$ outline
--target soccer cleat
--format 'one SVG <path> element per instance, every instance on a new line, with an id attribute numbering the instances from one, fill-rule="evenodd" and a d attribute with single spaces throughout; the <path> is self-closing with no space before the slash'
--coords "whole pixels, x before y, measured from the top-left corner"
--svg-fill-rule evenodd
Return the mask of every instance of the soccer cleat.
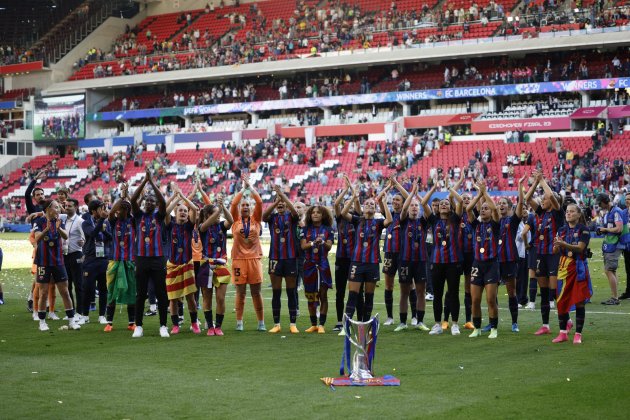
<path id="1" fill-rule="evenodd" d="M 614 305 L 618 305 L 620 304 L 619 299 L 617 299 L 613 297 L 612 297 L 605 301 L 602 301 L 601 303 L 602 305 L 606 305 L 610 306 Z"/>
<path id="2" fill-rule="evenodd" d="M 525 309 L 531 310 L 535 310 L 535 302 L 529 302 L 525 307 Z"/>
<path id="3" fill-rule="evenodd" d="M 570 318 L 567 322 L 567 332 L 570 332 L 573 327 L 574 324 L 572 320 Z"/>
<path id="4" fill-rule="evenodd" d="M 491 329 L 492 328 L 490 324 L 488 324 L 482 328 L 482 332 L 489 332 Z"/>
<path id="5" fill-rule="evenodd" d="M 345 336 L 346 334 L 344 329 L 340 329 L 342 330 L 338 333 L 338 336 Z"/>
<path id="6" fill-rule="evenodd" d="M 568 341 L 568 335 L 566 331 L 560 331 L 557 337 L 552 340 L 552 343 L 559 343 L 563 342 Z"/>
<path id="7" fill-rule="evenodd" d="M 159 328 L 159 330 L 160 336 L 163 338 L 169 338 L 170 336 L 168 332 L 168 330 L 167 326 L 164 325 Z"/>
<path id="8" fill-rule="evenodd" d="M 39 321 L 38 313 L 35 310 L 32 314 L 32 317 L 33 321 Z"/>
<path id="9" fill-rule="evenodd" d="M 275 334 L 281 332 L 281 328 L 280 324 L 275 324 L 274 327 L 269 330 L 269 333 Z"/>
<path id="10" fill-rule="evenodd" d="M 180 327 L 177 325 L 176 325 L 172 327 L 171 334 L 174 335 L 179 334 L 180 330 Z M 160 328 L 160 332 L 161 334 L 161 329 L 163 328 Z"/>
<path id="11" fill-rule="evenodd" d="M 56 314 L 55 312 L 49 312 L 48 317 L 48 319 L 55 321 L 60 320 L 60 319 Z"/>
<path id="12" fill-rule="evenodd" d="M 264 332 L 268 331 L 266 329 L 266 327 L 264 321 L 259 321 L 257 329 L 257 331 Z"/>
<path id="13" fill-rule="evenodd" d="M 139 338 L 143 337 L 143 327 L 141 326 L 136 326 L 133 332 L 132 337 L 133 338 Z"/>
<path id="14" fill-rule="evenodd" d="M 69 329 L 76 330 L 80 330 L 81 328 L 81 326 L 73 320 L 71 320 L 68 325 Z"/>
<path id="15" fill-rule="evenodd" d="M 575 333 L 573 341 L 573 344 L 582 344 L 582 334 L 580 333 Z"/>
<path id="16" fill-rule="evenodd" d="M 432 328 L 429 333 L 429 335 L 438 335 L 443 333 L 443 329 L 440 323 L 436 323 Z"/>
<path id="17" fill-rule="evenodd" d="M 318 332 L 318 327 L 314 325 L 303 331 L 306 333 L 313 333 Z"/>
<path id="18" fill-rule="evenodd" d="M 383 325 L 385 326 L 389 326 L 394 324 L 394 322 L 393 318 L 388 318 L 384 321 Z"/>
<path id="19" fill-rule="evenodd" d="M 216 335 L 215 328 L 213 327 L 207 329 L 207 334 L 205 335 L 210 336 L 214 336 Z"/>
<path id="20" fill-rule="evenodd" d="M 413 317 L 415 318 L 412 318 L 411 322 L 411 326 L 413 327 L 417 326 L 418 323 L 417 318 Z"/>
<path id="21" fill-rule="evenodd" d="M 473 338 L 480 337 L 481 335 L 481 329 L 475 328 L 471 334 L 470 333 L 469 338 Z"/>
<path id="22" fill-rule="evenodd" d="M 515 333 L 521 332 L 520 331 L 517 323 L 513 323 L 512 326 L 511 331 Z"/>
<path id="23" fill-rule="evenodd" d="M 474 324 L 473 326 L 472 322 L 469 321 L 464 324 L 464 329 L 470 330 L 474 330 Z"/>
<path id="24" fill-rule="evenodd" d="M 459 325 L 454 323 L 451 327 L 451 332 L 453 336 L 461 335 L 460 334 L 460 332 Z"/>
<path id="25" fill-rule="evenodd" d="M 419 322 L 415 328 L 422 331 L 427 331 L 431 330 L 422 322 Z"/>
<path id="26" fill-rule="evenodd" d="M 113 326 L 111 324 L 107 324 L 104 329 L 103 331 L 106 332 L 111 332 L 113 330 Z"/>
<path id="27" fill-rule="evenodd" d="M 498 334 L 498 330 L 495 328 L 491 328 L 491 329 L 490 333 L 488 337 L 489 339 L 493 339 L 497 338 Z"/>
<path id="28" fill-rule="evenodd" d="M 107 324 L 107 321 L 105 316 L 99 316 L 98 320 L 99 324 L 104 325 L 102 324 Z"/>
<path id="29" fill-rule="evenodd" d="M 215 327 L 214 330 L 214 334 L 217 336 L 223 336 L 224 334 L 221 328 L 222 327 Z"/>
<path id="30" fill-rule="evenodd" d="M 442 321 L 441 326 L 442 330 L 446 330 L 449 328 L 449 324 L 448 321 Z"/>
<path id="31" fill-rule="evenodd" d="M 90 323 L 90 321 L 89 316 L 84 316 L 82 317 L 83 319 L 83 323 L 81 325 Z"/>
<path id="32" fill-rule="evenodd" d="M 237 320 L 236 327 L 236 331 L 243 331 L 243 321 L 241 320 Z"/>
<path id="33" fill-rule="evenodd" d="M 426 293 L 425 296 L 425 301 L 433 301 L 434 299 L 434 298 L 433 294 L 429 293 Z"/>
<path id="34" fill-rule="evenodd" d="M 319 325 L 318 328 L 318 334 L 325 334 L 326 330 L 325 332 L 325 327 L 323 325 Z"/>
<path id="35" fill-rule="evenodd" d="M 334 332 L 338 332 L 342 330 L 343 327 L 342 326 L 339 322 L 338 325 L 337 323 L 333 329 Z"/>
<path id="36" fill-rule="evenodd" d="M 128 324 L 127 329 L 127 330 L 132 331 L 134 331 L 136 327 L 135 323 L 130 323 L 132 324 Z"/>
<path id="37" fill-rule="evenodd" d="M 290 332 L 293 334 L 298 334 L 300 332 L 295 324 L 290 324 Z"/>
<path id="38" fill-rule="evenodd" d="M 150 310 L 147 310 L 144 314 L 144 316 L 153 316 L 157 315 L 157 311 L 149 309 Z"/>
<path id="39" fill-rule="evenodd" d="M 43 332 L 49 330 L 49 328 L 45 320 L 40 320 L 39 326 L 39 330 Z"/>
<path id="40" fill-rule="evenodd" d="M 192 332 L 195 334 L 200 334 L 201 331 L 198 323 L 193 323 L 191 324 Z"/>
<path id="41" fill-rule="evenodd" d="M 407 324 L 403 323 L 400 323 L 394 330 L 394 332 L 399 332 L 408 329 L 408 328 Z"/>
<path id="42" fill-rule="evenodd" d="M 550 334 L 551 332 L 549 327 L 545 325 L 542 325 L 535 333 L 535 335 L 539 336 L 540 335 Z"/>

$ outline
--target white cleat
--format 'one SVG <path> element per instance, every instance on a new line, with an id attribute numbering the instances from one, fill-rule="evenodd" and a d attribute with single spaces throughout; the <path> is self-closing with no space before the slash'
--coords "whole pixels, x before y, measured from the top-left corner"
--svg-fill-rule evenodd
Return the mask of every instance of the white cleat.
<path id="1" fill-rule="evenodd" d="M 143 327 L 141 326 L 136 326 L 132 335 L 132 338 L 139 338 L 143 337 Z"/>
<path id="2" fill-rule="evenodd" d="M 72 319 L 69 323 L 68 325 L 69 329 L 75 330 L 79 330 L 81 329 L 81 325 L 80 325 Z"/>
<path id="3" fill-rule="evenodd" d="M 103 325 L 107 324 L 107 320 L 105 316 L 99 316 L 98 320 L 99 324 Z"/>
<path id="4" fill-rule="evenodd" d="M 536 307 L 535 302 L 529 302 L 525 307 L 525 309 L 531 310 L 535 310 Z"/>
<path id="5" fill-rule="evenodd" d="M 386 326 L 390 326 L 394 324 L 394 322 L 393 318 L 388 318 L 384 321 L 383 325 Z"/>
<path id="6" fill-rule="evenodd" d="M 160 336 L 163 338 L 169 338 L 170 336 L 168 332 L 168 330 L 167 326 L 161 326 L 159 329 Z"/>
<path id="7" fill-rule="evenodd" d="M 434 298 L 433 294 L 429 293 L 426 293 L 425 297 L 425 301 L 433 301 L 434 299 Z"/>
<path id="8" fill-rule="evenodd" d="M 455 324 L 455 323 L 451 325 L 451 332 L 453 336 L 461 335 L 460 334 L 460 330 L 458 324 Z"/>
<path id="9" fill-rule="evenodd" d="M 442 327 L 440 323 L 436 323 L 431 329 L 429 333 L 429 335 L 438 335 L 443 333 L 443 331 Z"/>
<path id="10" fill-rule="evenodd" d="M 43 332 L 50 330 L 45 320 L 40 320 L 39 326 L 39 330 Z"/>
<path id="11" fill-rule="evenodd" d="M 48 317 L 48 319 L 55 321 L 60 320 L 60 319 L 56 314 L 55 312 L 49 312 Z"/>
<path id="12" fill-rule="evenodd" d="M 418 325 L 418 323 L 417 318 L 413 317 L 415 318 L 412 318 L 411 322 L 411 326 L 414 327 Z"/>

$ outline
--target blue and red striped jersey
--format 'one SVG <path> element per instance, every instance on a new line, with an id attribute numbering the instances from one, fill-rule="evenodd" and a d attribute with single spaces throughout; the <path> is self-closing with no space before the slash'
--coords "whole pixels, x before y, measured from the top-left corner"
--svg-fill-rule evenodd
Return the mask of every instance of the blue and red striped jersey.
<path id="1" fill-rule="evenodd" d="M 201 232 L 202 250 L 203 258 L 216 259 L 227 259 L 227 231 L 224 220 L 221 222 L 211 225 L 206 232 Z"/>
<path id="2" fill-rule="evenodd" d="M 110 223 L 113 239 L 112 238 L 113 250 L 113 261 L 131 261 L 134 259 L 133 246 L 135 239 L 135 225 L 131 216 L 124 219 L 115 218 L 113 223 Z"/>
<path id="3" fill-rule="evenodd" d="M 305 261 L 313 262 L 319 264 L 327 260 L 328 252 L 323 244 L 330 239 L 334 244 L 334 233 L 331 227 L 323 225 L 317 226 L 310 225 L 302 228 L 301 239 L 305 239 L 308 243 L 314 241 L 319 237 L 325 242 L 320 245 L 305 250 Z"/>
<path id="4" fill-rule="evenodd" d="M 156 210 L 153 214 L 148 214 L 142 211 L 134 217 L 136 228 L 137 244 L 136 257 L 161 257 L 165 255 L 163 239 L 168 236 L 166 227 L 163 219 Z"/>
<path id="5" fill-rule="evenodd" d="M 400 226 L 400 212 L 392 212 L 392 222 L 386 229 L 386 234 L 384 248 L 384 252 L 391 253 L 396 253 L 400 252 L 401 245 Z"/>
<path id="6" fill-rule="evenodd" d="M 351 262 L 374 263 L 381 263 L 380 246 L 380 241 L 382 232 L 384 228 L 384 219 L 367 219 L 354 215 L 352 215 L 352 223 L 355 228 L 355 245 L 353 250 Z"/>
<path id="7" fill-rule="evenodd" d="M 38 243 L 34 263 L 38 266 L 46 267 L 63 266 L 64 262 L 62 244 L 62 239 L 56 226 L 57 219 L 50 220 L 50 229 Z M 33 221 L 33 228 L 35 232 L 43 232 L 48 224 L 48 219 L 45 217 L 39 217 Z M 62 220 L 60 228 L 65 229 L 65 225 Z"/>
<path id="8" fill-rule="evenodd" d="M 565 242 L 571 245 L 578 245 L 579 241 L 586 244 L 585 251 L 590 241 L 590 232 L 586 226 L 578 223 L 575 227 L 571 228 L 567 223 L 558 230 L 558 236 Z M 586 260 L 585 252 L 579 253 L 575 253 L 564 248 L 560 248 L 561 255 L 574 258 L 575 259 Z"/>
<path id="9" fill-rule="evenodd" d="M 338 237 L 338 243 L 336 253 L 336 258 L 346 258 L 350 259 L 352 255 L 355 245 L 355 227 L 353 224 L 342 217 L 336 217 Z"/>
<path id="10" fill-rule="evenodd" d="M 400 221 L 401 250 L 400 248 L 399 257 L 400 261 L 411 262 L 426 261 L 428 257 L 426 245 L 426 237 L 427 221 L 422 217 L 415 219 L 408 218 Z"/>
<path id="11" fill-rule="evenodd" d="M 269 256 L 270 259 L 277 260 L 293 259 L 297 257 L 297 239 L 295 233 L 299 219 L 294 217 L 288 210 L 280 214 L 276 212 L 272 213 L 268 221 L 271 237 Z"/>
<path id="12" fill-rule="evenodd" d="M 460 224 L 461 245 L 463 253 L 473 253 L 474 249 L 474 230 L 471 224 L 468 220 L 468 215 L 465 211 L 462 216 L 462 220 Z M 473 213 L 477 216 L 477 210 L 473 208 Z"/>
<path id="13" fill-rule="evenodd" d="M 498 251 L 500 234 L 500 223 L 493 221 L 483 222 L 476 219 L 471 223 L 475 231 L 474 259 L 477 261 L 487 261 L 496 259 L 498 255 Z"/>
<path id="14" fill-rule="evenodd" d="M 432 230 L 434 245 L 432 254 L 430 260 L 433 263 L 442 263 L 447 264 L 460 262 L 463 258 L 460 237 L 461 222 L 462 218 L 454 213 L 447 219 L 443 219 L 433 214 L 429 215 L 427 220 L 428 224 Z"/>
<path id="15" fill-rule="evenodd" d="M 564 214 L 562 210 L 555 210 L 545 211 L 539 206 L 536 211 L 537 216 L 537 226 L 535 238 L 535 244 L 538 255 L 547 255 L 553 253 L 553 241 L 559 230 L 564 224 Z"/>
<path id="16" fill-rule="evenodd" d="M 537 217 L 534 213 L 529 213 L 527 219 L 526 223 L 529 227 L 531 235 L 530 238 L 529 247 L 534 246 L 536 238 L 535 237 L 536 235 Z"/>
<path id="17" fill-rule="evenodd" d="M 172 221 L 169 227 L 171 232 L 171 239 L 172 239 L 170 247 L 169 260 L 172 264 L 179 265 L 186 264 L 192 260 L 192 239 L 194 227 L 194 224 L 189 221 L 181 224 L 178 224 Z"/>
<path id="18" fill-rule="evenodd" d="M 499 262 L 511 262 L 518 261 L 518 252 L 516 246 L 516 234 L 521 221 L 514 213 L 512 216 L 507 216 L 500 219 L 500 224 L 499 255 Z"/>

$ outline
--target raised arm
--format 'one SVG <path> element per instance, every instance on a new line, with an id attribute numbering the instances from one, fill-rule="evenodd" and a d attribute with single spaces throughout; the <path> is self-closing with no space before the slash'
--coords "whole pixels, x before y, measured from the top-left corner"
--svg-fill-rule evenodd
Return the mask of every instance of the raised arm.
<path id="1" fill-rule="evenodd" d="M 519 179 L 518 184 L 518 188 L 519 196 L 515 212 L 516 216 L 520 219 L 522 219 L 524 202 L 524 198 L 523 185 L 522 185 L 526 177 L 525 175 Z"/>
<path id="2" fill-rule="evenodd" d="M 211 204 L 211 200 L 210 199 L 201 186 L 200 182 L 201 181 L 197 180 L 196 185 L 196 190 L 201 194 L 204 204 L 207 205 Z"/>
<path id="3" fill-rule="evenodd" d="M 449 191 L 449 195 L 453 198 L 456 203 L 455 209 L 455 213 L 459 216 L 461 216 L 463 211 L 463 201 L 462 197 L 458 194 L 456 190 L 450 187 Z"/>
<path id="4" fill-rule="evenodd" d="M 394 175 L 393 175 L 389 177 L 390 181 L 390 185 L 398 191 L 402 196 L 405 201 L 408 198 L 409 194 L 400 183 L 399 183 Z"/>
<path id="5" fill-rule="evenodd" d="M 189 219 L 192 224 L 196 223 L 198 211 L 199 211 L 198 207 L 191 201 L 186 197 L 179 191 L 180 201 L 183 201 L 189 209 Z"/>
<path id="6" fill-rule="evenodd" d="M 159 188 L 157 186 L 154 180 L 148 167 L 146 170 L 146 175 L 148 179 L 148 183 L 150 184 L 154 191 L 156 198 L 158 206 L 158 214 L 165 218 L 165 222 L 167 225 L 170 221 L 170 213 L 167 213 L 167 207 L 165 199 Z"/>
<path id="7" fill-rule="evenodd" d="M 206 232 L 209 228 L 211 226 L 215 224 L 219 221 L 221 210 L 217 208 L 202 224 L 199 229 L 202 232 Z"/>
<path id="8" fill-rule="evenodd" d="M 138 187 L 137 187 L 132 196 L 130 201 L 131 203 L 132 208 L 132 212 L 135 214 L 139 214 L 141 212 L 140 205 L 140 196 L 142 195 L 145 185 L 146 187 L 147 180 L 146 176 L 145 176 Z"/>
<path id="9" fill-rule="evenodd" d="M 493 199 L 489 196 L 488 192 L 484 188 L 484 196 L 486 200 L 486 202 L 492 213 L 492 218 L 495 222 L 499 222 L 500 218 L 500 215 L 497 207 Z"/>
<path id="10" fill-rule="evenodd" d="M 391 183 L 384 188 L 384 189 L 379 192 L 375 198 L 376 203 L 378 203 L 380 209 L 382 214 L 384 215 L 385 213 L 385 209 L 387 206 L 387 201 L 386 197 L 388 193 L 391 188 Z"/>
<path id="11" fill-rule="evenodd" d="M 274 210 L 275 210 L 278 203 L 278 199 L 276 199 L 265 209 L 262 215 L 262 221 L 266 222 L 270 222 L 269 221 Z"/>
<path id="12" fill-rule="evenodd" d="M 262 219 L 262 207 L 263 205 L 262 200 L 259 194 L 253 186 L 251 186 L 248 176 L 245 174 L 243 174 L 243 181 L 245 185 L 249 190 L 255 202 L 255 206 L 254 211 L 252 214 L 253 219 L 259 223 Z"/>
<path id="13" fill-rule="evenodd" d="M 347 221 L 351 221 L 352 219 L 352 215 L 350 214 L 350 210 L 354 203 L 356 196 L 356 190 L 353 189 L 353 195 L 352 197 L 344 207 L 341 213 L 341 217 L 345 219 Z"/>
<path id="14" fill-rule="evenodd" d="M 543 175 L 538 171 L 533 173 L 534 181 L 532 185 L 526 194 L 524 198 L 525 203 L 529 205 L 536 211 L 539 206 L 538 200 L 533 199 L 533 195 Z"/>
<path id="15" fill-rule="evenodd" d="M 334 205 L 334 212 L 336 217 L 340 217 L 343 209 L 343 200 L 350 188 L 348 185 L 343 192 L 340 193 L 335 200 Z"/>
<path id="16" fill-rule="evenodd" d="M 387 227 L 393 222 L 392 215 L 389 208 L 386 204 L 387 203 L 383 203 L 383 206 L 385 211 L 384 216 L 385 214 L 384 227 Z M 387 199 L 385 197 L 384 195 L 381 199 L 383 202 Z"/>
<path id="17" fill-rule="evenodd" d="M 32 181 L 28 185 L 24 195 L 27 211 L 29 214 L 35 212 L 35 207 L 32 200 L 32 193 L 38 181 L 38 180 L 42 179 L 45 175 L 45 171 L 41 170 L 43 171 L 38 172 Z"/>
<path id="18" fill-rule="evenodd" d="M 406 220 L 408 216 L 408 210 L 412 201 L 416 195 L 418 190 L 417 177 L 413 182 L 411 191 L 407 196 L 403 205 L 400 216 L 401 220 Z"/>
<path id="19" fill-rule="evenodd" d="M 224 222 L 226 230 L 229 230 L 233 224 L 234 220 L 231 214 L 228 210 L 225 205 L 223 196 L 219 195 L 217 198 L 217 203 L 224 215 L 225 220 Z"/>
<path id="20" fill-rule="evenodd" d="M 545 193 L 549 195 L 550 197 L 551 203 L 554 210 L 559 210 L 560 208 L 560 204 L 556 198 L 555 194 L 553 192 L 548 184 L 544 178 L 543 176 L 540 181 L 540 185 L 541 185 Z"/>
<path id="21" fill-rule="evenodd" d="M 437 183 L 435 182 L 434 182 L 432 187 L 422 199 L 420 203 L 423 209 L 423 216 L 425 220 L 429 220 L 428 219 L 432 213 L 431 207 L 428 204 L 428 203 L 432 196 L 434 194 L 437 187 Z"/>

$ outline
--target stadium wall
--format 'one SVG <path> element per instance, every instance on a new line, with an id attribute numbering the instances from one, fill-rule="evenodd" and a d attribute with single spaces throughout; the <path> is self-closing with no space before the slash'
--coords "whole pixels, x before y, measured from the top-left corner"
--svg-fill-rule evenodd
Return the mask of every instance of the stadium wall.
<path id="1" fill-rule="evenodd" d="M 187 0 L 183 1 L 163 0 L 164 1 L 147 3 L 147 15 L 150 16 L 171 13 L 183 12 L 193 10 L 205 9 L 206 4 L 214 3 L 214 7 L 218 9 L 219 0 Z M 261 2 L 261 0 L 241 0 L 239 4 L 243 4 L 257 2 Z M 235 4 L 233 0 L 222 0 L 226 6 Z M 141 11 L 145 9 L 141 7 Z"/>

